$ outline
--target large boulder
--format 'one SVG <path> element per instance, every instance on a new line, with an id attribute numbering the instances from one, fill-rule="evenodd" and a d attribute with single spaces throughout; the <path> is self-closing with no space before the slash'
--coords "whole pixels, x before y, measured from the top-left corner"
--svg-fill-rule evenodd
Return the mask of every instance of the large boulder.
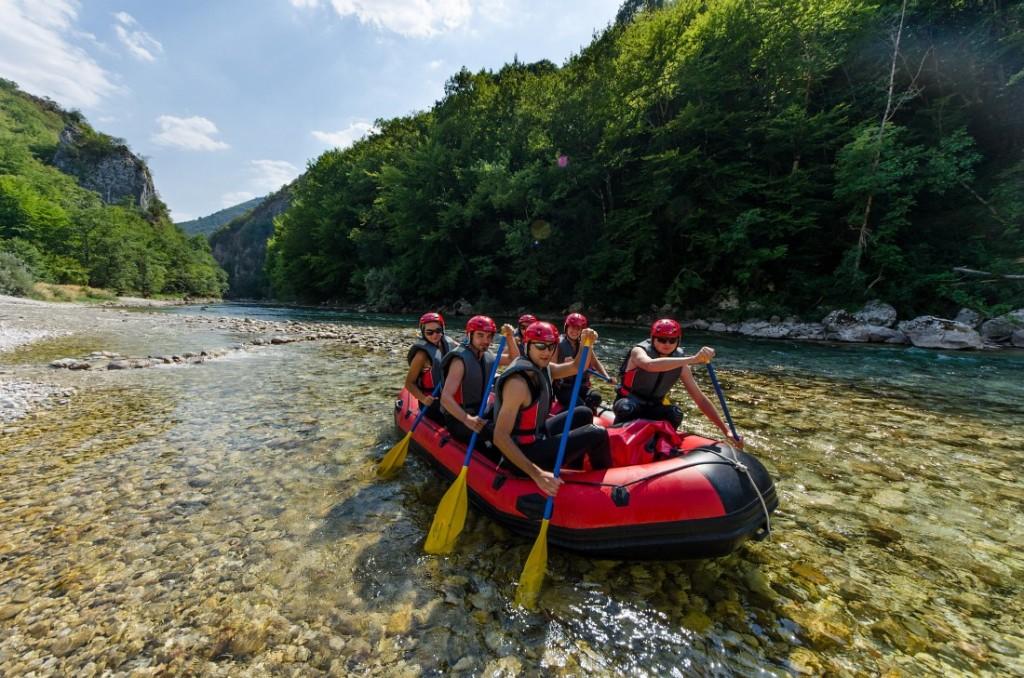
<path id="1" fill-rule="evenodd" d="M 951 320 L 939 318 L 934 316 L 922 316 L 899 323 L 898 329 L 905 334 L 914 346 L 925 348 L 958 349 L 982 349 L 984 344 L 980 334 L 968 325 Z"/>
<path id="2" fill-rule="evenodd" d="M 879 300 L 871 300 L 859 311 L 853 314 L 853 318 L 863 324 L 891 328 L 895 326 L 897 321 L 897 313 L 895 308 L 890 305 Z"/>
<path id="3" fill-rule="evenodd" d="M 1018 330 L 1024 329 L 1024 309 L 1019 309 L 1003 315 L 986 321 L 982 324 L 979 330 L 982 337 L 987 341 L 995 343 L 1011 343 L 1013 334 Z"/>
<path id="4" fill-rule="evenodd" d="M 780 323 L 773 323 L 760 320 L 747 320 L 740 325 L 738 331 L 741 335 L 754 337 L 780 339 L 788 336 L 790 331 L 789 327 Z"/>
<path id="5" fill-rule="evenodd" d="M 821 323 L 827 332 L 836 332 L 843 327 L 850 325 L 856 322 L 852 315 L 848 312 L 842 309 L 838 309 L 831 312 L 822 319 Z"/>
<path id="6" fill-rule="evenodd" d="M 870 302 L 863 310 L 854 315 L 841 309 L 830 312 L 822 321 L 825 339 L 836 341 L 858 343 L 907 343 L 907 336 L 885 324 L 895 319 L 895 310 L 890 306 L 876 302 Z M 864 317 L 879 321 L 877 323 L 867 322 Z M 882 306 L 887 307 L 891 312 L 886 311 Z"/>
<path id="7" fill-rule="evenodd" d="M 1015 347 L 1024 348 L 1024 329 L 1021 329 L 1014 332 L 1011 339 L 1011 344 Z"/>
<path id="8" fill-rule="evenodd" d="M 455 302 L 452 307 L 452 313 L 456 316 L 470 316 L 474 314 L 474 310 L 471 304 L 466 299 L 462 298 Z"/>
<path id="9" fill-rule="evenodd" d="M 978 312 L 972 309 L 966 308 L 961 308 L 954 320 L 961 323 L 976 329 L 980 326 L 984 319 L 984 317 Z"/>
<path id="10" fill-rule="evenodd" d="M 1017 328 L 1011 321 L 1004 316 L 990 319 L 984 322 L 979 329 L 981 336 L 987 341 L 995 343 L 1008 343 L 1011 339 L 1012 335 Z"/>
<path id="11" fill-rule="evenodd" d="M 857 343 L 887 343 L 906 344 L 909 340 L 903 332 L 882 325 L 860 324 L 855 324 L 841 328 L 837 331 L 829 334 L 829 339 L 846 342 Z"/>

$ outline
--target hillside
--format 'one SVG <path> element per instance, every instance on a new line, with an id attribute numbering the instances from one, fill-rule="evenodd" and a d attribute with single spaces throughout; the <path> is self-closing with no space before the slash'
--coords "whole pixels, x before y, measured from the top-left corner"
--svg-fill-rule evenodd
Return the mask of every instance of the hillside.
<path id="1" fill-rule="evenodd" d="M 954 314 L 963 306 L 998 312 L 1024 304 L 1024 159 L 1024 3 L 853 3 L 830 0 L 781 0 L 769 3 L 629 0 L 615 22 L 563 65 L 514 61 L 495 71 L 459 71 L 447 80 L 444 96 L 428 111 L 379 122 L 379 131 L 348 148 L 321 154 L 296 185 L 293 206 L 281 218 L 267 257 L 271 280 L 278 297 L 429 306 L 462 297 L 491 306 L 555 307 L 581 302 L 596 313 L 634 316 L 665 305 L 683 313 L 823 316 L 827 309 L 883 298 L 905 315 Z M 998 282 L 961 274 L 963 267 L 992 272 Z"/>
<path id="2" fill-rule="evenodd" d="M 175 224 L 190 236 L 199 234 L 209 236 L 224 225 L 254 208 L 265 200 L 266 196 L 255 198 L 233 206 L 222 209 L 207 216 Z"/>
<path id="3" fill-rule="evenodd" d="M 124 141 L 96 131 L 77 111 L 64 111 L 55 102 L 23 93 L 14 82 L 0 79 L 0 252 L 4 252 L 2 267 L 17 274 L 0 278 L 92 286 L 133 294 L 220 295 L 227 277 L 212 258 L 205 238 L 189 238 L 169 221 L 167 208 L 158 196 L 145 161 L 132 153 Z M 26 293 L 24 283 L 4 293 Z"/>
<path id="4" fill-rule="evenodd" d="M 288 209 L 291 201 L 292 186 L 287 186 L 262 200 L 254 209 L 236 218 L 211 235 L 210 240 L 213 256 L 228 274 L 229 288 L 226 295 L 233 298 L 265 298 L 271 295 L 270 285 L 264 269 L 268 240 L 274 232 L 274 220 Z"/>

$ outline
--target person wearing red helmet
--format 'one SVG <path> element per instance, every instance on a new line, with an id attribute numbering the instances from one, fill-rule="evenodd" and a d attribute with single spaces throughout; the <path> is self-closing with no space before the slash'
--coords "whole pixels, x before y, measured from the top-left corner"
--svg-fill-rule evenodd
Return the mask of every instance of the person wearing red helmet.
<path id="1" fill-rule="evenodd" d="M 559 363 L 570 360 L 578 354 L 581 344 L 580 338 L 583 330 L 589 326 L 589 322 L 585 316 L 579 313 L 571 313 L 564 321 L 563 332 L 555 355 L 554 362 Z M 577 404 L 585 404 L 595 415 L 602 400 L 601 394 L 592 388 L 589 375 L 585 374 L 579 395 Z M 570 409 L 569 402 L 572 393 L 573 383 L 573 378 L 557 379 L 553 385 L 556 398 L 563 408 Z M 612 381 L 593 347 L 590 352 L 588 369 L 594 369 L 610 381 Z"/>
<path id="2" fill-rule="evenodd" d="M 407 354 L 408 370 L 405 381 L 405 387 L 423 406 L 427 407 L 426 417 L 438 423 L 445 423 L 439 402 L 431 395 L 435 387 L 443 378 L 442 360 L 452 350 L 456 349 L 457 343 L 444 334 L 445 327 L 443 317 L 437 312 L 426 312 L 419 318 L 420 337 L 410 348 Z"/>
<path id="3" fill-rule="evenodd" d="M 714 349 L 704 346 L 695 355 L 685 356 L 680 346 L 682 331 L 680 324 L 673 319 L 659 319 L 652 324 L 650 338 L 632 347 L 619 369 L 620 381 L 614 406 L 615 425 L 638 419 L 668 420 L 676 429 L 682 424 L 683 414 L 681 409 L 668 401 L 667 396 L 677 381 L 681 381 L 690 397 L 701 411 L 726 437 L 732 444 L 742 447 L 742 442 L 733 439 L 710 399 L 700 390 L 690 370 L 690 365 L 709 363 L 715 354 Z"/>
<path id="4" fill-rule="evenodd" d="M 455 349 L 446 355 L 441 362 L 445 381 L 440 395 L 446 427 L 457 440 L 467 443 L 475 430 L 479 434 L 481 442 L 489 441 L 493 426 L 488 426 L 487 417 L 476 417 L 480 404 L 490 395 L 484 393 L 494 360 L 498 359 L 500 365 L 506 365 L 520 356 L 513 338 L 513 329 L 509 324 L 502 325 L 501 332 L 506 337 L 506 351 L 497 358 L 488 351 L 497 329 L 494 320 L 487 316 L 478 315 L 470 318 L 466 326 L 466 339 Z"/>
<path id="5" fill-rule="evenodd" d="M 538 321 L 537 317 L 532 314 L 526 313 L 519 317 L 514 335 L 516 343 L 521 355 L 525 354 L 525 349 L 523 344 L 522 335 L 526 328 L 531 324 Z"/>
<path id="6" fill-rule="evenodd" d="M 566 417 L 572 417 L 563 464 L 565 468 L 582 469 L 585 455 L 595 470 L 611 466 L 611 453 L 607 430 L 593 424 L 593 414 L 587 407 L 581 406 L 548 418 L 553 395 L 551 379 L 574 377 L 579 367 L 579 356 L 571 362 L 556 365 L 552 361 L 559 338 L 558 330 L 553 324 L 535 321 L 522 332 L 527 354 L 517 359 L 501 376 L 495 388 L 496 397 L 493 442 L 506 458 L 534 481 L 544 493 L 554 496 L 562 482 L 551 473 L 554 466 Z M 591 329 L 584 329 L 582 334 L 596 340 L 597 334 Z"/>

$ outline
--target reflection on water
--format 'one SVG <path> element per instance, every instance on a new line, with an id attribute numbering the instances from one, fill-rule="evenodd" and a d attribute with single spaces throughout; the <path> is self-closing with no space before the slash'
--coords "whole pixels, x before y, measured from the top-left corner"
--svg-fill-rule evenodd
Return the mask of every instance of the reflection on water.
<path id="1" fill-rule="evenodd" d="M 374 353 L 328 342 L 285 346 L 187 369 L 58 375 L 81 390 L 68 408 L 46 413 L 0 439 L 0 562 L 0 672 L 80 673 L 91 663 L 95 672 L 154 668 L 208 674 L 266 673 L 512 674 L 521 673 L 639 675 L 1024 673 L 1024 576 L 1020 442 L 1023 438 L 1021 354 L 956 355 L 897 347 L 825 347 L 687 335 L 687 346 L 708 343 L 719 348 L 719 372 L 740 430 L 777 479 L 781 503 L 773 541 L 747 545 L 734 555 L 713 561 L 664 563 L 596 561 L 553 550 L 539 612 L 528 614 L 511 605 L 515 584 L 530 545 L 472 510 L 456 553 L 448 559 L 424 556 L 419 546 L 445 487 L 422 460 L 411 456 L 397 480 L 377 482 L 373 462 L 398 439 L 391 425 L 391 402 L 405 370 Z M 602 353 L 612 370 L 632 336 L 622 329 L 605 332 Z M 694 418 L 697 432 L 714 432 Z"/>

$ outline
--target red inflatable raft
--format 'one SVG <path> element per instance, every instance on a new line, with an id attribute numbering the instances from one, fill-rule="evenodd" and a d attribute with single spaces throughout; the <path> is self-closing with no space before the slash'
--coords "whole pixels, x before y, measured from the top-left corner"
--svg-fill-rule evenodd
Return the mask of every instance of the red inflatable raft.
<path id="1" fill-rule="evenodd" d="M 563 485 L 558 494 L 549 528 L 550 544 L 596 557 L 662 559 L 718 557 L 729 553 L 749 538 L 760 540 L 767 534 L 769 515 L 779 504 L 771 477 L 757 459 L 722 442 L 674 431 L 668 423 L 643 420 L 608 429 L 614 466 L 605 470 L 562 471 Z M 517 533 L 532 537 L 537 534 L 546 498 L 535 485 L 494 450 L 474 451 L 467 478 L 470 497 L 474 504 Z M 461 469 L 466 447 L 451 437 L 445 428 L 425 418 L 413 433 L 412 443 L 450 479 Z M 408 431 L 419 410 L 419 404 L 404 388 L 395 404 L 395 422 L 404 433 Z"/>

